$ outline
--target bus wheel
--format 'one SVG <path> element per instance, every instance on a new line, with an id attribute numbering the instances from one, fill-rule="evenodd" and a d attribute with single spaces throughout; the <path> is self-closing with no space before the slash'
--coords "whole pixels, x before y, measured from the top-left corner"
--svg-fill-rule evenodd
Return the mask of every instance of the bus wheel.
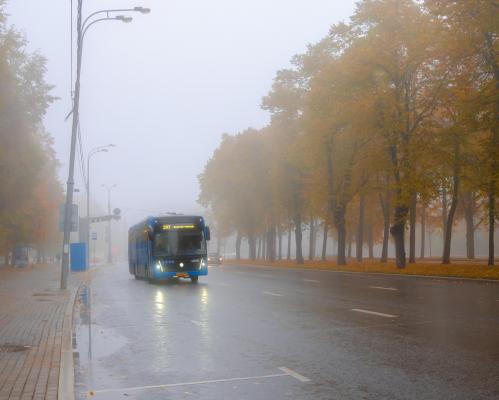
<path id="1" fill-rule="evenodd" d="M 140 280 L 140 278 L 137 274 L 137 269 L 135 264 L 133 268 L 134 273 L 134 277 L 136 280 Z"/>
<path id="2" fill-rule="evenodd" d="M 191 283 L 197 283 L 198 281 L 199 276 L 191 276 L 190 279 L 191 279 Z"/>

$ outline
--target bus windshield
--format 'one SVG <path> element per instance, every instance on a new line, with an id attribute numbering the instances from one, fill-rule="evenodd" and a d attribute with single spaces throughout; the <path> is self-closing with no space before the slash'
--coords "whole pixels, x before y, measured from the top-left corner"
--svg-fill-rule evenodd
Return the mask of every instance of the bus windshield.
<path id="1" fill-rule="evenodd" d="M 155 234 L 154 243 L 154 255 L 159 256 L 195 255 L 202 254 L 205 252 L 205 244 L 202 233 L 196 230 L 170 230 Z"/>

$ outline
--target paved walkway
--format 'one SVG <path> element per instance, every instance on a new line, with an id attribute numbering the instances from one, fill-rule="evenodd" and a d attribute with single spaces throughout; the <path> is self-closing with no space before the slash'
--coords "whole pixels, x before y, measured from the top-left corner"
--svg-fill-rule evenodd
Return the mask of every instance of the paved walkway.
<path id="1" fill-rule="evenodd" d="M 72 290 L 61 291 L 59 287 L 60 265 L 39 265 L 32 268 L 18 269 L 7 267 L 0 269 L 0 400 L 11 399 L 51 399 L 58 399 L 59 379 L 63 341 L 67 339 L 67 329 L 72 325 L 68 319 L 66 309 L 73 297 Z M 71 274 L 69 287 L 76 287 L 83 274 Z"/>

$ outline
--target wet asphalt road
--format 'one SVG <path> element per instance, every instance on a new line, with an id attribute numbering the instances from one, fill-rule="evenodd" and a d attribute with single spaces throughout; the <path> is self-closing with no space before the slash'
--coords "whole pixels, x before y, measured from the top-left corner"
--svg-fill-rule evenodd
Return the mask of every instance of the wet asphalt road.
<path id="1" fill-rule="evenodd" d="M 210 267 L 209 274 L 194 285 L 187 281 L 155 284 L 134 280 L 125 264 L 98 268 L 90 285 L 83 290 L 75 318 L 76 343 L 75 374 L 77 398 L 112 399 L 436 399 L 499 399 L 499 283 L 493 283 L 275 268 L 224 266 Z"/>

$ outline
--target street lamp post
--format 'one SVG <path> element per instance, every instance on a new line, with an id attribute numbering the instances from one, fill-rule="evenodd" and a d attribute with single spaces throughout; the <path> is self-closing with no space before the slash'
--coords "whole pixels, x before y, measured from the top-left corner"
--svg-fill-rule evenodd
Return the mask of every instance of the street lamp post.
<path id="1" fill-rule="evenodd" d="M 107 17 L 99 20 L 105 20 L 109 19 L 120 20 L 123 22 L 131 22 L 130 17 L 123 16 L 119 18 L 109 15 L 115 12 L 138 12 L 144 14 L 150 13 L 150 9 L 142 7 L 135 7 L 131 9 L 113 10 L 103 10 L 92 13 L 85 20 L 84 24 L 82 24 L 82 12 L 83 0 L 77 0 L 77 52 L 76 75 L 72 114 L 72 128 L 70 150 L 70 157 L 67 183 L 66 198 L 64 216 L 65 216 L 64 223 L 63 246 L 61 261 L 61 281 L 60 285 L 61 289 L 66 289 L 69 272 L 69 248 L 71 225 L 71 211 L 73 200 L 74 174 L 74 168 L 77 132 L 79 124 L 80 77 L 81 73 L 83 39 L 83 35 L 96 21 L 91 22 L 86 25 L 90 18 L 100 13 L 106 13 Z"/>
<path id="2" fill-rule="evenodd" d="M 103 184 L 102 187 L 106 188 L 108 193 L 108 217 L 110 218 L 108 222 L 108 258 L 107 260 L 110 265 L 112 262 L 112 250 L 111 229 L 111 190 L 116 187 L 117 187 L 117 184 L 109 185 L 107 185 Z"/>
<path id="3" fill-rule="evenodd" d="M 90 213 L 90 165 L 91 157 L 98 153 L 103 152 L 108 152 L 110 147 L 111 148 L 116 146 L 113 144 L 108 144 L 110 145 L 100 146 L 96 147 L 89 151 L 87 158 L 87 183 L 86 187 L 87 197 L 86 207 L 87 207 L 86 213 L 87 217 L 87 236 L 86 234 L 87 242 L 87 255 L 88 265 L 90 265 L 90 228 L 91 224 Z"/>

